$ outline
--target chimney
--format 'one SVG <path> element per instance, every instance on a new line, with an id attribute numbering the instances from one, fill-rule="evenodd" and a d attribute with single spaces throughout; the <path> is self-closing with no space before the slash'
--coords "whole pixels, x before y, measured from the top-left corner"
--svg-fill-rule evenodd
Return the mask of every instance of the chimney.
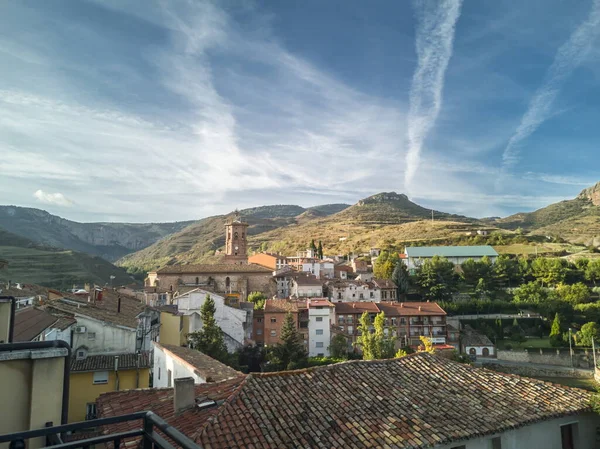
<path id="1" fill-rule="evenodd" d="M 403 308 L 403 302 L 401 302 L 400 305 L 401 308 Z"/>
<path id="2" fill-rule="evenodd" d="M 422 309 L 421 305 L 420 307 L 419 305 L 418 310 L 421 311 Z"/>
<path id="3" fill-rule="evenodd" d="M 118 297 L 118 303 L 117 312 L 120 313 L 121 309 L 121 298 L 119 294 Z"/>
<path id="4" fill-rule="evenodd" d="M 352 306 L 354 308 L 357 306 L 353 303 Z"/>
<path id="5" fill-rule="evenodd" d="M 114 371 L 118 371 L 119 369 L 119 356 L 115 356 Z"/>
<path id="6" fill-rule="evenodd" d="M 177 414 L 182 412 L 195 406 L 195 402 L 194 379 L 191 377 L 187 377 L 183 378 L 178 378 L 174 380 L 174 388 L 173 399 L 174 413 Z"/>

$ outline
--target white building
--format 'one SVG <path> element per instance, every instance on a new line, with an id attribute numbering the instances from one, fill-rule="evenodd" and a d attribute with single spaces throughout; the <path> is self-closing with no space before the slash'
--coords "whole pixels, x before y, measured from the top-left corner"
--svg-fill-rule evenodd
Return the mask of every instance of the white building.
<path id="1" fill-rule="evenodd" d="M 317 262 L 308 262 L 302 263 L 301 267 L 301 271 L 313 274 L 317 279 L 330 278 L 334 278 L 334 263 L 325 261 L 319 261 Z"/>
<path id="2" fill-rule="evenodd" d="M 354 302 L 358 301 L 381 302 L 381 294 L 380 289 L 376 287 L 373 283 L 367 282 L 348 280 L 337 280 L 328 282 L 327 286 L 328 298 L 333 302 Z"/>
<path id="3" fill-rule="evenodd" d="M 194 383 L 198 384 L 210 382 L 217 382 L 234 378 L 241 375 L 241 373 L 226 365 L 206 355 L 199 351 L 185 347 L 170 345 L 166 345 L 154 342 L 153 384 L 152 387 L 157 388 L 168 387 L 172 387 L 175 379 L 190 377 L 194 379 Z"/>
<path id="4" fill-rule="evenodd" d="M 321 356 L 328 357 L 330 354 L 329 347 L 331 339 L 331 327 L 335 321 L 335 307 L 331 302 L 325 299 L 309 299 L 307 302 L 309 322 L 308 323 L 308 330 L 309 334 L 308 341 L 308 351 L 310 357 Z"/>
<path id="5" fill-rule="evenodd" d="M 405 252 L 406 258 L 404 259 L 409 270 L 414 270 L 420 266 L 423 262 L 436 256 L 444 257 L 456 265 L 460 265 L 470 258 L 478 262 L 484 257 L 488 257 L 493 264 L 496 260 L 499 254 L 490 246 L 439 246 L 437 247 L 406 247 Z"/>
<path id="6" fill-rule="evenodd" d="M 293 278 L 298 275 L 298 272 L 288 267 L 285 267 L 281 269 L 274 272 L 273 274 L 276 284 L 276 294 L 277 298 L 282 299 L 287 298 L 291 296 L 292 282 Z"/>
<path id="7" fill-rule="evenodd" d="M 302 298 L 323 297 L 323 281 L 318 279 L 314 275 L 308 274 L 302 274 L 304 275 L 299 275 L 292 280 L 291 297 L 298 298 Z"/>
<path id="8" fill-rule="evenodd" d="M 465 354 L 473 356 L 490 357 L 496 357 L 496 351 L 495 346 L 491 340 L 487 336 L 476 331 L 469 326 L 466 326 L 460 336 L 462 352 Z"/>
<path id="9" fill-rule="evenodd" d="M 231 353 L 246 344 L 248 340 L 253 339 L 252 333 L 253 323 L 253 305 L 250 303 L 241 303 L 235 306 L 229 306 L 224 297 L 218 295 L 201 289 L 196 289 L 178 296 L 174 297 L 173 302 L 177 307 L 178 312 L 190 316 L 188 333 L 196 332 L 202 328 L 202 323 L 200 315 L 200 310 L 206 299 L 206 295 L 210 295 L 215 304 L 215 319 L 217 324 L 223 331 L 228 349 Z"/>

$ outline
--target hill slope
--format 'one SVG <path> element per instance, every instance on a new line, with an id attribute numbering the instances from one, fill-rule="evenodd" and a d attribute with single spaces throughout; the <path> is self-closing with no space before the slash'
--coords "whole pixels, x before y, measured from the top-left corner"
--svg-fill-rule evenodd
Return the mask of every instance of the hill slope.
<path id="1" fill-rule="evenodd" d="M 286 209 L 287 212 L 302 212 L 294 217 L 274 208 L 269 212 L 262 208 L 248 209 L 241 211 L 242 218 L 249 223 L 249 244 L 252 250 L 268 249 L 292 255 L 297 250 L 306 248 L 311 239 L 322 240 L 328 252 L 342 252 L 367 250 L 372 246 L 386 246 L 399 243 L 405 240 L 443 238 L 464 235 L 464 231 L 477 228 L 481 225 L 474 219 L 434 211 L 435 222 L 431 223 L 431 210 L 411 202 L 406 196 L 392 192 L 378 194 L 365 199 L 352 206 L 340 205 L 321 206 L 303 210 Z M 170 236 L 143 250 L 127 256 L 117 263 L 129 269 L 143 269 L 148 270 L 173 263 L 194 263 L 215 261 L 214 251 L 224 246 L 224 226 L 229 216 L 218 216 L 201 220 L 178 233 Z"/>
<path id="2" fill-rule="evenodd" d="M 122 269 L 101 258 L 78 252 L 58 249 L 38 244 L 30 240 L 0 229 L 0 258 L 9 262 L 8 266 L 0 271 L 0 280 L 27 283 L 32 283 L 57 288 L 71 288 L 73 284 L 82 284 L 89 281 L 104 285 L 110 282 L 110 275 L 115 276 L 113 285 L 129 284 L 133 282 L 130 276 Z"/>
<path id="3" fill-rule="evenodd" d="M 83 252 L 113 261 L 127 254 L 144 248 L 154 243 L 165 236 L 180 230 L 194 222 L 162 223 L 136 224 L 120 223 L 80 223 L 61 218 L 39 209 L 10 206 L 0 206 L 0 228 L 12 233 L 41 244 Z"/>
<path id="4" fill-rule="evenodd" d="M 520 228 L 530 233 L 557 236 L 574 243 L 580 243 L 600 245 L 600 182 L 596 185 L 583 190 L 576 198 L 559 202 L 529 213 L 520 213 L 504 218 L 495 220 L 492 224 L 505 229 L 515 229 Z"/>

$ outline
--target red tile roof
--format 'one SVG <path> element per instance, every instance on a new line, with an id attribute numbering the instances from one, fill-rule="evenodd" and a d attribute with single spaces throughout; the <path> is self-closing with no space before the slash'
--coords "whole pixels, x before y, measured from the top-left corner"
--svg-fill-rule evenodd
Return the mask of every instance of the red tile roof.
<path id="1" fill-rule="evenodd" d="M 402 303 L 388 302 L 381 302 L 377 303 L 371 302 L 335 302 L 336 314 L 341 314 L 362 313 L 367 310 L 370 313 L 378 313 L 382 311 L 388 316 L 445 316 L 446 312 L 435 302 L 406 302 Z"/>
<path id="2" fill-rule="evenodd" d="M 266 273 L 264 274 L 272 273 L 271 269 L 254 264 L 199 264 L 193 265 L 176 265 L 164 267 L 155 272 L 159 274 L 173 274 L 218 273 Z"/>
<path id="3" fill-rule="evenodd" d="M 335 302 L 335 310 L 336 314 L 354 314 L 366 312 L 373 313 L 379 313 L 380 311 L 376 303 L 370 302 Z"/>
<path id="4" fill-rule="evenodd" d="M 334 304 L 327 299 L 325 298 L 317 298 L 319 299 L 312 298 L 307 301 L 307 305 L 309 308 L 312 307 L 323 306 L 330 307 L 334 307 Z"/>
<path id="5" fill-rule="evenodd" d="M 289 312 L 293 313 L 297 313 L 299 308 L 299 303 L 298 301 L 282 299 L 269 299 L 265 301 L 264 313 L 285 313 Z"/>
<path id="6" fill-rule="evenodd" d="M 37 337 L 47 329 L 57 322 L 58 318 L 43 310 L 32 307 L 23 309 L 17 310 L 15 314 L 14 332 L 13 339 L 14 342 L 26 342 L 31 341 Z"/>
<path id="7" fill-rule="evenodd" d="M 220 407 L 202 411 L 194 408 L 175 417 L 173 413 L 172 389 L 135 390 L 103 394 L 98 401 L 100 416 L 105 417 L 145 410 L 152 410 L 207 449 L 234 448 L 359 448 L 392 447 L 400 449 L 423 449 L 503 432 L 545 420 L 591 411 L 591 392 L 474 367 L 425 353 L 417 353 L 399 359 L 370 361 L 355 361 L 295 371 L 255 374 L 217 384 L 196 385 L 196 396 L 212 395 L 214 399 L 226 399 Z M 136 423 L 124 423 L 108 428 L 111 432 L 129 430 Z"/>
<path id="8" fill-rule="evenodd" d="M 299 274 L 295 279 L 295 281 L 298 285 L 303 286 L 323 286 L 324 282 L 324 281 L 321 280 L 316 278 L 316 276 L 309 274 Z"/>
<path id="9" fill-rule="evenodd" d="M 375 286 L 381 289 L 395 289 L 397 288 L 396 284 L 392 281 L 388 279 L 379 279 L 373 278 L 371 281 Z"/>
<path id="10" fill-rule="evenodd" d="M 84 372 L 109 370 L 111 371 L 115 369 L 116 358 L 118 358 L 118 370 L 127 370 L 139 368 L 149 368 L 151 365 L 150 357 L 148 352 L 142 352 L 139 354 L 134 353 L 112 354 L 89 355 L 82 359 L 72 358 L 71 363 L 71 372 Z"/>

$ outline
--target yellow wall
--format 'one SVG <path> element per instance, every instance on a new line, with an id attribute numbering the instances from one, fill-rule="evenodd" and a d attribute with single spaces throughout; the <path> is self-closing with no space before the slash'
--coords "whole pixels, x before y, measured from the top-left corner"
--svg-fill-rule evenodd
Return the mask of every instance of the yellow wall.
<path id="1" fill-rule="evenodd" d="M 189 332 L 189 316 L 184 316 L 174 315 L 168 312 L 161 312 L 160 324 L 159 342 L 163 344 L 168 344 L 178 346 L 185 344 L 187 340 L 186 334 Z"/>
<path id="2" fill-rule="evenodd" d="M 116 375 L 114 371 L 109 371 L 108 384 L 93 385 L 93 372 L 71 372 L 70 381 L 69 418 L 69 422 L 77 422 L 85 420 L 86 412 L 86 405 L 96 401 L 100 394 L 108 392 L 116 391 Z M 119 390 L 133 389 L 138 388 L 149 388 L 149 368 L 143 368 L 139 370 L 139 385 L 136 385 L 136 370 L 123 370 L 118 372 L 119 376 Z"/>
<path id="3" fill-rule="evenodd" d="M 7 302 L 0 302 L 0 342 L 7 343 L 9 334 L 11 315 L 11 301 Z"/>

